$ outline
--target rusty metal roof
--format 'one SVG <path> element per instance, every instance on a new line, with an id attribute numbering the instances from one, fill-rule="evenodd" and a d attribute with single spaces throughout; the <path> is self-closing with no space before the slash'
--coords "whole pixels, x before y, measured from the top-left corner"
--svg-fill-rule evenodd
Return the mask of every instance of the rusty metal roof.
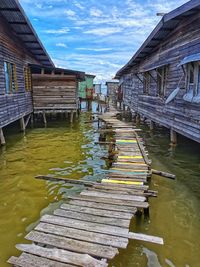
<path id="1" fill-rule="evenodd" d="M 18 1 L 19 0 L 0 0 L 0 13 L 4 17 L 11 27 L 17 36 L 23 42 L 25 46 L 31 53 L 37 61 L 41 63 L 41 65 L 45 66 L 54 67 L 54 64 L 51 59 L 36 33 L 25 13 Z"/>
<path id="2" fill-rule="evenodd" d="M 173 29 L 175 29 L 182 19 L 186 18 L 200 11 L 200 0 L 192 0 L 165 15 L 164 16 L 143 44 L 127 64 L 118 71 L 115 77 L 117 79 L 118 79 L 124 74 L 128 73 L 132 67 L 136 65 L 154 51 L 154 50 L 159 44 L 161 42 L 166 38 Z"/>

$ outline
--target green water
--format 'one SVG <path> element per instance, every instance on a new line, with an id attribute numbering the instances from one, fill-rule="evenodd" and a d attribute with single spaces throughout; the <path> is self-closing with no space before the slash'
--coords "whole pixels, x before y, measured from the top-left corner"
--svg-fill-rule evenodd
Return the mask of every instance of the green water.
<path id="1" fill-rule="evenodd" d="M 47 128 L 40 127 L 27 130 L 25 137 L 13 128 L 6 133 L 7 141 L 7 146 L 0 151 L 0 267 L 7 267 L 6 260 L 12 255 L 20 255 L 15 248 L 16 243 L 25 243 L 24 237 L 34 226 L 43 214 L 50 213 L 64 201 L 66 200 L 68 195 L 78 193 L 82 188 L 78 186 L 74 187 L 62 183 L 41 181 L 33 178 L 39 174 L 53 174 L 67 178 L 95 180 L 105 176 L 101 169 L 106 165 L 104 161 L 99 159 L 106 154 L 106 149 L 93 143 L 98 138 L 95 132 L 96 124 L 92 125 L 83 123 L 89 119 L 89 114 L 84 113 L 78 122 L 72 126 L 63 121 L 51 122 Z M 157 267 L 161 266 L 178 267 L 200 267 L 200 173 L 200 146 L 183 138 L 179 140 L 179 144 L 175 150 L 170 148 L 166 131 L 158 130 L 152 135 L 146 128 L 143 135 L 147 143 L 156 147 L 148 147 L 154 168 L 170 171 L 177 175 L 178 180 L 174 181 L 154 176 L 151 183 L 152 188 L 159 191 L 159 197 L 150 199 L 151 206 L 149 219 L 139 218 L 133 219 L 131 227 L 133 231 L 162 236 L 165 241 L 165 246 L 160 246 L 137 241 L 131 241 L 127 250 L 121 250 L 119 255 L 109 265 L 113 267 L 146 267 Z"/>

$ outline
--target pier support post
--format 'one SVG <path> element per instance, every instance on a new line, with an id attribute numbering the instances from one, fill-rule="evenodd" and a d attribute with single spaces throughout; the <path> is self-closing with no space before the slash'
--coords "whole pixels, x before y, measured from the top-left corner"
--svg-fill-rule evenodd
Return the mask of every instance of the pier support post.
<path id="1" fill-rule="evenodd" d="M 31 114 L 31 126 L 33 129 L 34 125 L 34 116 L 35 115 Z"/>
<path id="2" fill-rule="evenodd" d="M 71 109 L 70 119 L 70 123 L 73 123 L 74 113 L 73 109 L 72 111 Z"/>
<path id="3" fill-rule="evenodd" d="M 154 123 L 151 119 L 150 121 L 150 126 L 149 126 L 151 131 L 155 130 L 154 129 Z"/>
<path id="4" fill-rule="evenodd" d="M 137 113 L 136 118 L 136 124 L 139 124 L 140 122 L 140 114 Z"/>
<path id="5" fill-rule="evenodd" d="M 6 143 L 4 135 L 3 130 L 4 129 L 0 128 L 0 143 L 1 145 L 5 145 Z"/>
<path id="6" fill-rule="evenodd" d="M 20 117 L 20 125 L 21 131 L 25 132 L 25 127 L 26 129 L 24 118 L 23 116 L 21 119 Z"/>
<path id="7" fill-rule="evenodd" d="M 46 127 L 47 125 L 46 115 L 44 111 L 43 112 L 43 120 Z"/>
<path id="8" fill-rule="evenodd" d="M 170 140 L 172 144 L 177 144 L 177 134 L 171 127 L 170 132 Z"/>

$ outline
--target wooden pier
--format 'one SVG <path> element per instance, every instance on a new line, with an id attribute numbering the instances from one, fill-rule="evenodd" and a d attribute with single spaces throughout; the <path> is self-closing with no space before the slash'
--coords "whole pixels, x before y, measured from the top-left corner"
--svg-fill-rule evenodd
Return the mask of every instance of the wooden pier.
<path id="1" fill-rule="evenodd" d="M 126 249 L 129 239 L 133 239 L 152 242 L 159 244 L 163 244 L 162 238 L 149 236 L 141 234 L 128 232 L 131 220 L 136 214 L 137 211 L 142 209 L 146 212 L 149 208 L 148 197 L 158 195 L 155 191 L 150 191 L 147 181 L 151 174 L 150 167 L 150 162 L 142 142 L 133 127 L 117 119 L 115 109 L 98 117 L 104 124 L 104 129 L 111 129 L 114 136 L 111 143 L 115 148 L 114 154 L 115 160 L 112 166 L 107 172 L 106 178 L 98 182 L 90 182 L 79 179 L 79 183 L 85 184 L 85 189 L 78 195 L 69 196 L 69 202 L 62 204 L 59 208 L 54 211 L 53 215 L 43 215 L 39 223 L 25 238 L 33 243 L 29 244 L 20 244 L 16 246 L 23 253 L 18 257 L 11 257 L 8 262 L 15 266 L 25 267 L 32 266 L 37 267 L 46 266 L 65 267 L 74 266 L 101 267 L 108 266 L 108 261 L 112 259 L 119 253 L 119 249 Z M 47 179 L 59 179 L 46 176 L 40 176 L 36 178 Z M 73 180 L 66 179 L 66 182 L 73 183 Z"/>

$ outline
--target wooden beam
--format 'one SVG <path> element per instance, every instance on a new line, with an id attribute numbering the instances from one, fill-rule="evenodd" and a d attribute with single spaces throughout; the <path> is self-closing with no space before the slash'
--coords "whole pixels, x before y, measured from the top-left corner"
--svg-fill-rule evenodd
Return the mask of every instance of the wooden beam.
<path id="1" fill-rule="evenodd" d="M 1 145 L 5 145 L 6 143 L 4 135 L 3 130 L 4 129 L 0 128 L 0 141 Z"/>
<path id="2" fill-rule="evenodd" d="M 26 127 L 25 124 L 24 117 L 20 118 L 20 125 L 21 131 L 25 132 Z"/>

